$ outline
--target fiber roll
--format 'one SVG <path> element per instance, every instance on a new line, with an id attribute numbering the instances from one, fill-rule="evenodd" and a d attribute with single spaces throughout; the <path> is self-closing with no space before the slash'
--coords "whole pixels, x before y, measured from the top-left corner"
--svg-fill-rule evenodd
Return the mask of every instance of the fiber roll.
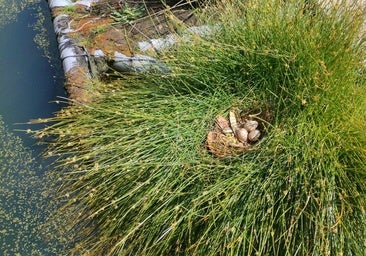
<path id="1" fill-rule="evenodd" d="M 75 5 L 83 5 L 89 7 L 94 3 L 98 2 L 100 0 L 79 0 L 75 2 L 74 2 L 71 0 L 49 0 L 49 6 L 51 9 Z"/>

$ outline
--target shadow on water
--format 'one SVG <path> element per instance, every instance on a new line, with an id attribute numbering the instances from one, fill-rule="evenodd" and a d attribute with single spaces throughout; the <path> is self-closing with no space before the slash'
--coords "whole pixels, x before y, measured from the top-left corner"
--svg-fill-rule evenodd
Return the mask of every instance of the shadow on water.
<path id="1" fill-rule="evenodd" d="M 53 241 L 48 239 L 48 234 L 40 231 L 44 217 L 53 209 L 49 209 L 47 194 L 44 190 L 47 186 L 44 175 L 47 171 L 47 164 L 38 156 L 44 149 L 24 132 L 16 132 L 16 130 L 36 129 L 41 128 L 34 125 L 30 127 L 24 124 L 31 119 L 52 116 L 54 112 L 58 111 L 62 106 L 50 102 L 57 100 L 57 96 L 65 96 L 63 85 L 63 73 L 49 11 L 45 1 L 38 0 L 0 0 L 0 142 L 0 255 L 58 255 L 57 251 L 58 247 Z"/>

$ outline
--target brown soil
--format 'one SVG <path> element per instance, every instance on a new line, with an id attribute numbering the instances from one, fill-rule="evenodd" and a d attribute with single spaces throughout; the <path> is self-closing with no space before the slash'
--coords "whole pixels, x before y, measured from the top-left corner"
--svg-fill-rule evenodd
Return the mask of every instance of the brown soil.
<path id="1" fill-rule="evenodd" d="M 161 4 L 157 4 L 161 1 L 151 1 L 146 10 L 147 16 L 136 20 L 132 22 L 123 24 L 116 21 L 110 17 L 112 10 L 118 10 L 122 8 L 119 0 L 105 0 L 97 3 L 88 11 L 83 8 L 76 8 L 75 12 L 71 15 L 71 20 L 70 27 L 76 31 L 68 35 L 80 46 L 84 47 L 91 55 L 97 49 L 102 50 L 107 56 L 111 56 L 116 51 L 122 53 L 128 56 L 138 53 L 137 42 L 162 37 L 170 33 L 176 32 L 181 29 L 197 24 L 197 20 L 194 15 L 195 10 L 186 5 L 167 9 Z M 126 1 L 137 5 L 141 5 L 143 1 Z M 61 10 L 57 10 L 53 14 L 59 14 Z M 170 1 L 171 4 L 179 1 Z"/>

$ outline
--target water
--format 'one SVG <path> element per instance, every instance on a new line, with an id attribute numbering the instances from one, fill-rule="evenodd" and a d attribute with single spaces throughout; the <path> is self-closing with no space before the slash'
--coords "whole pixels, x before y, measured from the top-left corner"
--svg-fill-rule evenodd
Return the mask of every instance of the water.
<path id="1" fill-rule="evenodd" d="M 47 197 L 45 191 L 44 175 L 47 170 L 47 164 L 38 156 L 43 149 L 25 133 L 17 130 L 35 129 L 40 127 L 23 124 L 32 119 L 42 117 L 49 117 L 62 107 L 49 102 L 57 100 L 57 96 L 66 96 L 63 87 L 63 74 L 49 12 L 46 2 L 41 0 L 0 0 L 0 255 L 57 255 L 57 249 L 54 243 L 46 238 L 48 234 L 40 231 L 45 217 L 48 212 Z"/>

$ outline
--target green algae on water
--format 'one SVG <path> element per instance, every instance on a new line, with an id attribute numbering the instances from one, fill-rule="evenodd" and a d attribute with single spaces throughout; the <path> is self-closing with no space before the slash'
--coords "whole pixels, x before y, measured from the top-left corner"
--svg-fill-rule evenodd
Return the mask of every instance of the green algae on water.
<path id="1" fill-rule="evenodd" d="M 31 4 L 38 3 L 39 3 L 39 0 L 0 0 L 0 8 L 1 12 L 0 19 L 0 28 L 5 25 L 15 20 L 16 20 L 18 14 Z"/>
<path id="2" fill-rule="evenodd" d="M 34 10 L 36 20 L 34 24 L 30 24 L 30 26 L 36 33 L 33 39 L 39 49 L 43 51 L 43 55 L 49 59 L 51 58 L 50 52 L 49 50 L 50 44 L 49 40 L 50 36 L 46 28 L 47 26 L 46 22 L 52 22 L 47 20 L 40 4 L 41 4 L 40 0 L 0 0 L 0 29 L 7 24 L 16 21 L 18 14 L 27 8 L 33 8 Z"/>
<path id="3" fill-rule="evenodd" d="M 20 138 L 9 132 L 0 116 L 0 218 L 0 255 L 6 256 L 7 255 L 55 255 L 57 246 L 53 244 L 47 238 L 48 234 L 41 232 L 41 227 L 45 216 L 50 208 L 49 207 L 46 189 L 43 184 L 45 183 L 41 173 L 41 167 L 32 156 L 31 151 L 24 147 Z"/>

